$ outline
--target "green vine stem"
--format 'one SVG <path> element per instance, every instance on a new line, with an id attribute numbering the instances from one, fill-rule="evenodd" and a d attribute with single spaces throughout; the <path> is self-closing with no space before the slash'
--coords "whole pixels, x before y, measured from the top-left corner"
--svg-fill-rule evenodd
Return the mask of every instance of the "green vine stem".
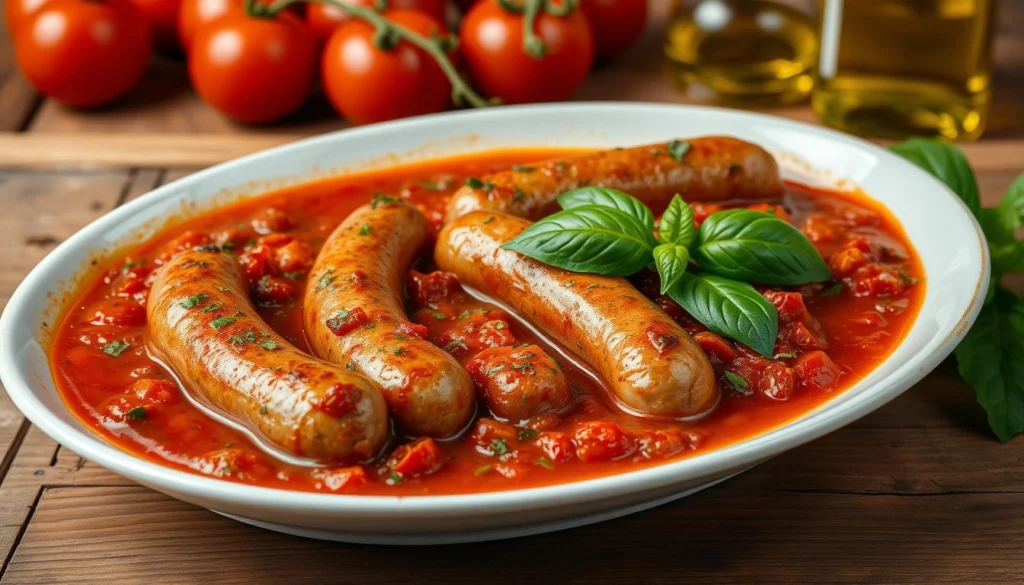
<path id="1" fill-rule="evenodd" d="M 558 17 L 565 17 L 572 13 L 577 7 L 579 0 L 563 0 L 557 4 L 549 0 L 523 0 L 521 5 L 512 0 L 498 0 L 499 6 L 507 12 L 514 14 L 523 14 L 523 49 L 526 53 L 535 58 L 543 58 L 547 53 L 547 47 L 543 40 L 535 31 L 537 19 L 542 12 Z"/>
<path id="2" fill-rule="evenodd" d="M 437 34 L 426 37 L 388 19 L 376 8 L 344 4 L 336 0 L 279 0 L 263 8 L 252 0 L 245 0 L 249 3 L 249 13 L 254 16 L 273 17 L 290 5 L 300 2 L 314 2 L 335 7 L 352 18 L 366 22 L 375 28 L 374 44 L 383 51 L 391 50 L 400 42 L 404 40 L 421 49 L 434 59 L 448 78 L 452 85 L 452 101 L 457 105 L 467 104 L 473 107 L 486 107 L 499 104 L 500 100 L 486 98 L 477 93 L 460 75 L 446 53 L 457 47 L 458 39 L 452 35 L 442 36 Z M 378 1 L 376 6 L 383 8 L 387 2 Z"/>

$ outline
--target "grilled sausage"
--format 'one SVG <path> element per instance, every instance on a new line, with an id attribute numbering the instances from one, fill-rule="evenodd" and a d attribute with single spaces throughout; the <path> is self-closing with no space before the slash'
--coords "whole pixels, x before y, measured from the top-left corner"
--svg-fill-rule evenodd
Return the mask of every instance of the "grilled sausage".
<path id="1" fill-rule="evenodd" d="M 738 198 L 753 199 L 775 198 L 782 195 L 782 185 L 775 159 L 759 146 L 730 137 L 705 137 L 688 140 L 689 148 L 679 156 L 682 147 L 659 144 L 597 152 L 570 159 L 552 160 L 489 175 L 477 181 L 471 181 L 455 193 L 447 206 L 446 223 L 474 210 L 493 210 L 533 220 L 540 219 L 558 210 L 556 198 L 565 191 L 588 185 L 619 189 L 633 195 L 657 212 L 665 209 L 674 194 L 679 193 L 686 201 L 719 201 Z"/>
<path id="2" fill-rule="evenodd" d="M 307 355 L 280 337 L 258 316 L 248 297 L 248 284 L 236 259 L 215 249 L 197 249 L 176 254 L 156 272 L 147 305 L 149 325 L 148 349 L 175 372 L 195 399 L 252 430 L 273 445 L 292 455 L 328 461 L 358 462 L 372 459 L 387 444 L 389 427 L 386 404 L 378 391 L 365 378 Z"/>
<path id="3" fill-rule="evenodd" d="M 530 226 L 530 221 L 494 212 L 473 212 L 443 228 L 435 250 L 435 261 L 441 269 L 454 273 L 462 283 L 495 297 L 562 345 L 595 370 L 611 388 L 617 401 L 627 409 L 643 415 L 683 418 L 704 413 L 717 403 L 718 393 L 711 364 L 700 348 L 683 329 L 624 279 L 567 272 L 499 247 Z"/>
<path id="4" fill-rule="evenodd" d="M 357 209 L 329 237 L 314 264 L 305 294 L 304 316 L 307 336 L 315 354 L 329 361 L 341 364 L 365 376 L 381 390 L 397 423 L 406 434 L 442 438 L 455 435 L 467 426 L 475 411 L 475 396 L 472 382 L 464 369 L 447 353 L 423 339 L 424 327 L 409 322 L 403 307 L 403 279 L 416 255 L 430 237 L 427 219 L 417 210 L 395 199 L 379 197 L 372 203 Z"/>

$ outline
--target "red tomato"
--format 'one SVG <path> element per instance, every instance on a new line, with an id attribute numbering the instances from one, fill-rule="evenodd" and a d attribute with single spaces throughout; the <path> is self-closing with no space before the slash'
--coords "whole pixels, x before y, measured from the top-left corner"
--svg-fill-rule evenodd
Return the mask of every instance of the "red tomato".
<path id="1" fill-rule="evenodd" d="M 175 52 L 179 46 L 177 23 L 182 0 L 129 0 L 132 4 L 142 12 L 150 24 L 156 47 L 164 52 Z"/>
<path id="2" fill-rule="evenodd" d="M 238 122 L 252 124 L 269 122 L 283 117 L 297 110 L 307 99 L 315 79 L 316 61 L 316 45 L 302 21 L 292 14 L 284 13 L 272 18 L 253 17 L 243 13 L 233 12 L 200 28 L 190 48 L 189 71 L 193 87 L 204 101 L 228 117 Z"/>
<path id="3" fill-rule="evenodd" d="M 590 25 L 594 38 L 596 59 L 601 62 L 607 62 L 615 59 L 632 46 L 644 31 L 647 17 L 647 0 L 581 0 L 580 7 Z"/>
<path id="4" fill-rule="evenodd" d="M 306 18 L 310 28 L 321 42 L 326 42 L 337 27 L 349 18 L 341 9 L 331 5 L 318 3 L 309 3 L 306 8 Z M 392 9 L 402 9 L 417 10 L 426 14 L 440 22 L 445 22 L 446 10 L 446 0 L 392 0 L 388 2 L 388 7 Z M 338 0 L 344 4 L 371 7 L 375 6 L 375 0 Z"/>
<path id="5" fill-rule="evenodd" d="M 352 20 L 336 30 L 329 40 L 324 52 L 322 66 L 322 81 L 326 94 L 337 111 L 354 124 L 364 124 L 443 111 L 449 103 L 452 89 L 451 84 L 440 67 L 430 55 L 406 41 L 402 41 L 392 49 L 382 50 L 374 44 L 374 27 L 364 21 Z M 422 13 L 408 10 L 393 10 L 386 13 L 387 17 L 396 23 L 422 35 L 447 34 L 442 24 Z"/>
<path id="6" fill-rule="evenodd" d="M 14 41 L 19 69 L 39 92 L 69 107 L 84 108 L 100 106 L 121 97 L 136 85 L 141 78 L 150 59 L 152 41 L 150 32 L 142 14 L 132 5 L 121 0 L 98 2 L 83 0 L 51 0 L 26 18 Z"/>
<path id="7" fill-rule="evenodd" d="M 16 35 L 22 24 L 31 14 L 42 6 L 48 0 L 5 0 L 4 8 L 6 25 L 12 36 Z"/>
<path id="8" fill-rule="evenodd" d="M 461 47 L 469 73 L 476 87 L 485 94 L 509 104 L 566 100 L 570 98 L 584 81 L 593 61 L 593 37 L 582 11 L 578 10 L 563 18 L 545 13 L 539 16 L 535 25 L 535 32 L 545 43 L 546 51 L 544 57 L 535 57 L 525 52 L 523 45 L 523 15 L 506 12 L 496 0 L 483 0 L 474 5 L 466 15 L 461 26 Z"/>
<path id="9" fill-rule="evenodd" d="M 230 13 L 245 13 L 245 0 L 178 0 L 180 4 L 177 24 L 179 40 L 183 50 L 187 52 L 196 33 L 202 26 Z M 300 4 L 294 4 L 287 9 L 291 12 L 297 14 Z M 272 4 L 274 0 L 255 0 L 261 4 Z"/>

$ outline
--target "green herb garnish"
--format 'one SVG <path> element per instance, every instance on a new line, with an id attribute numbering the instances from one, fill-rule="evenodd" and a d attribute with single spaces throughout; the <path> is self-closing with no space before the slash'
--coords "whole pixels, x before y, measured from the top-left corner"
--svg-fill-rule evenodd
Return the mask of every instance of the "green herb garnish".
<path id="1" fill-rule="evenodd" d="M 130 347 L 130 343 L 123 339 L 118 341 L 111 341 L 102 348 L 102 351 L 108 355 L 113 357 L 117 357 Z"/>

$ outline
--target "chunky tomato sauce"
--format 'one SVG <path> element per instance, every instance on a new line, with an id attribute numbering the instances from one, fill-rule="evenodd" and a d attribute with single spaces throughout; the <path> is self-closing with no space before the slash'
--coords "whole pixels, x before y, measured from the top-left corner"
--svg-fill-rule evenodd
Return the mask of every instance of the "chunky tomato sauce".
<path id="1" fill-rule="evenodd" d="M 566 373 L 573 397 L 566 416 L 542 415 L 517 426 L 501 422 L 480 403 L 478 419 L 456 440 L 435 442 L 397 436 L 381 458 L 363 466 L 316 466 L 275 456 L 245 432 L 202 410 L 146 350 L 146 301 L 152 273 L 169 250 L 216 243 L 236 254 L 253 284 L 251 297 L 270 327 L 307 352 L 302 322 L 302 293 L 314 255 L 338 222 L 377 193 L 396 194 L 420 208 L 438 229 L 448 196 L 469 177 L 578 151 L 536 149 L 493 152 L 427 162 L 328 179 L 270 193 L 192 219 L 111 261 L 67 309 L 52 345 L 52 369 L 67 406 L 91 428 L 122 449 L 160 464 L 241 483 L 320 492 L 399 495 L 471 493 L 549 485 L 647 467 L 717 449 L 776 428 L 831 399 L 869 372 L 895 348 L 914 319 L 923 297 L 923 274 L 915 253 L 893 217 L 862 195 L 815 190 L 790 183 L 783 200 L 766 203 L 731 202 L 726 208 L 745 205 L 775 213 L 799 227 L 817 247 L 833 272 L 835 281 L 810 286 L 760 290 L 780 311 L 780 333 L 772 360 L 707 331 L 667 298 L 658 296 L 656 277 L 638 275 L 633 283 L 687 329 L 710 357 L 724 394 L 716 410 L 696 421 L 684 422 L 644 419 L 622 412 L 593 377 L 507 312 L 463 290 L 457 281 L 434 270 L 426 252 L 407 281 L 407 311 L 427 339 L 448 350 L 481 383 L 479 373 L 488 367 L 486 348 L 517 346 L 506 382 L 513 385 L 515 376 L 544 374 L 549 354 Z M 698 222 L 721 207 L 694 203 Z"/>

